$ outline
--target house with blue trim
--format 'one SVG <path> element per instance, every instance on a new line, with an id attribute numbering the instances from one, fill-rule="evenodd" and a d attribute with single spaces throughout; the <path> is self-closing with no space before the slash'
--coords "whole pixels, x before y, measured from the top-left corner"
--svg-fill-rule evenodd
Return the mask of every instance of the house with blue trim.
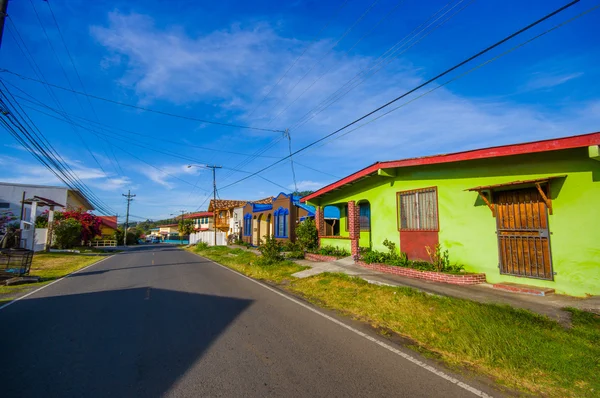
<path id="1" fill-rule="evenodd" d="M 315 218 L 315 207 L 300 202 L 300 197 L 281 192 L 268 203 L 249 202 L 244 206 L 243 213 L 243 237 L 244 242 L 257 246 L 263 241 L 265 236 L 273 236 L 277 239 L 285 242 L 290 241 L 295 242 L 296 237 L 295 232 L 297 224 L 307 218 Z"/>

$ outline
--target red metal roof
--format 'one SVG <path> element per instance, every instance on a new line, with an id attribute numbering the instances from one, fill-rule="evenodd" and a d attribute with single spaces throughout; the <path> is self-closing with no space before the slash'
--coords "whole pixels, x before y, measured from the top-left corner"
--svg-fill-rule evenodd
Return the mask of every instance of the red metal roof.
<path id="1" fill-rule="evenodd" d="M 97 216 L 101 219 L 101 223 L 106 226 L 110 228 L 117 229 L 117 216 Z"/>
<path id="2" fill-rule="evenodd" d="M 324 187 L 311 194 L 304 197 L 300 200 L 303 202 L 313 199 L 344 185 L 376 172 L 380 169 L 408 167 L 456 162 L 470 160 L 483 159 L 499 157 L 551 151 L 596 145 L 600 145 L 600 132 L 596 132 L 587 134 L 532 142 L 500 146 L 453 153 L 391 161 L 377 162 L 361 170 Z"/>
<path id="3" fill-rule="evenodd" d="M 191 219 L 203 217 L 213 217 L 213 212 L 205 211 L 203 212 L 198 212 L 194 213 L 184 214 L 184 219 Z"/>

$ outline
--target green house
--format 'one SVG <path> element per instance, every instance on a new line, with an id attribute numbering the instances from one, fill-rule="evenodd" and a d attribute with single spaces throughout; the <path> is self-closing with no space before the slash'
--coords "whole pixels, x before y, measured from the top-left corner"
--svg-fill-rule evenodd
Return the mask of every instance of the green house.
<path id="1" fill-rule="evenodd" d="M 302 201 L 317 207 L 316 218 L 321 244 L 343 247 L 358 255 L 359 247 L 387 250 L 382 243 L 385 239 L 391 240 L 412 259 L 430 260 L 427 250 L 438 244 L 449 251 L 451 261 L 464 264 L 466 272 L 484 272 L 489 283 L 506 282 L 552 288 L 558 293 L 579 296 L 600 294 L 600 132 L 556 139 L 481 149 L 457 153 L 376 163 L 304 197 Z M 338 206 L 341 215 L 339 233 L 334 236 L 324 235 L 323 209 L 328 206 Z"/>

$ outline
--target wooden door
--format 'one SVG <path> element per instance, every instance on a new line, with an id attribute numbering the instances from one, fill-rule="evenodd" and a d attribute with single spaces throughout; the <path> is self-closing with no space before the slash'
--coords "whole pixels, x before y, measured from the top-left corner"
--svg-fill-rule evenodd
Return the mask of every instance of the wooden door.
<path id="1" fill-rule="evenodd" d="M 548 224 L 547 207 L 536 187 L 516 190 L 494 192 L 495 197 L 497 221 L 497 231 L 499 246 L 499 266 L 501 274 L 520 276 L 540 279 L 553 280 L 552 266 Z"/>

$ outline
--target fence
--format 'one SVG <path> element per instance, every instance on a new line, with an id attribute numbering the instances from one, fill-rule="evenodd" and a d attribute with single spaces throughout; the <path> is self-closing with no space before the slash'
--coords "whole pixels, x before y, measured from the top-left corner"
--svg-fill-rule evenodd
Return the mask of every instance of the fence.
<path id="1" fill-rule="evenodd" d="M 91 247 L 116 247 L 117 245 L 117 241 L 115 240 L 98 240 L 94 241 L 91 241 L 87 244 Z"/>
<path id="2" fill-rule="evenodd" d="M 191 234 L 189 237 L 189 244 L 194 245 L 200 242 L 204 242 L 211 246 L 215 246 L 215 235 L 214 231 L 202 231 Z M 224 246 L 227 244 L 226 233 L 221 231 L 217 231 L 216 238 L 216 245 L 220 246 Z"/>
<path id="3" fill-rule="evenodd" d="M 33 251 L 26 249 L 0 249 L 0 275 L 5 276 L 20 276 L 28 274 L 29 272 L 33 256 Z"/>

